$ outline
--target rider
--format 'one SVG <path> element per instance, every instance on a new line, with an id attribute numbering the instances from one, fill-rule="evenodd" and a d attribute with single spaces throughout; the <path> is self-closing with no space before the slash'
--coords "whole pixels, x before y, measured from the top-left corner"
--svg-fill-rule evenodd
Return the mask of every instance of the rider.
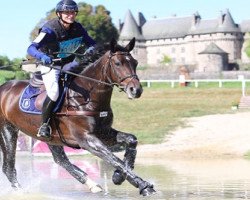
<path id="1" fill-rule="evenodd" d="M 75 21 L 76 16 L 78 12 L 78 7 L 76 3 L 72 0 L 61 0 L 56 6 L 55 10 L 56 12 L 57 18 L 50 20 L 44 24 L 35 40 L 30 45 L 27 50 L 28 54 L 42 62 L 41 69 L 42 76 L 45 87 L 47 92 L 47 96 L 43 104 L 42 111 L 42 124 L 38 131 L 37 137 L 42 137 L 48 139 L 51 137 L 51 128 L 49 124 L 50 119 L 52 114 L 52 110 L 59 95 L 59 85 L 58 83 L 60 74 L 60 70 L 61 66 L 64 70 L 70 70 L 74 69 L 79 66 L 79 65 L 73 54 L 69 54 L 74 52 L 84 43 L 89 47 L 86 52 L 90 54 L 94 52 L 94 48 L 96 43 L 88 34 L 81 24 Z M 47 66 L 53 63 L 53 58 L 61 58 L 60 63 L 54 62 L 54 65 L 60 65 L 59 69 L 52 69 Z"/>

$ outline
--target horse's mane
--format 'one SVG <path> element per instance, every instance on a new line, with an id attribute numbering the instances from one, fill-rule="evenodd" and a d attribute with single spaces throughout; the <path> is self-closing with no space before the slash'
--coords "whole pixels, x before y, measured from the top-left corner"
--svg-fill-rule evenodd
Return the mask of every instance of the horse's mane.
<path id="1" fill-rule="evenodd" d="M 84 56 L 85 49 L 83 48 L 79 48 L 76 53 L 80 54 L 77 56 L 76 57 L 79 63 L 83 66 L 83 65 L 87 66 L 93 63 L 98 60 L 101 56 L 105 54 L 108 49 L 109 48 L 105 45 L 96 45 L 95 49 L 95 53 L 93 54 L 85 54 Z"/>
<path id="2" fill-rule="evenodd" d="M 94 63 L 105 54 L 108 49 L 107 50 L 107 46 L 103 45 L 96 45 L 95 49 L 95 53 L 93 54 L 84 54 L 86 49 L 87 48 L 81 47 L 75 52 L 79 55 L 76 55 L 76 59 L 79 63 L 79 67 L 77 67 L 74 71 L 79 73 L 90 66 Z"/>
<path id="3" fill-rule="evenodd" d="M 94 54 L 90 54 L 84 55 L 83 56 L 85 49 L 81 48 L 78 49 L 76 53 L 80 54 L 80 56 L 77 56 L 77 58 L 80 64 L 79 69 L 77 69 L 77 71 L 82 72 L 86 69 L 93 65 L 96 61 L 100 59 L 106 52 L 110 50 L 110 44 L 108 43 L 103 43 L 105 44 L 100 44 L 96 45 L 95 49 L 95 53 Z M 115 47 L 115 51 L 127 52 L 126 51 L 128 50 L 122 46 L 118 44 L 116 44 Z"/>

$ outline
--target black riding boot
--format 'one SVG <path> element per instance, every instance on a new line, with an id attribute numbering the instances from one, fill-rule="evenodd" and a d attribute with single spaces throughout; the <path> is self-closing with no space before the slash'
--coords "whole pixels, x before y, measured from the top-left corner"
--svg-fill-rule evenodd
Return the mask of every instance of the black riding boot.
<path id="1" fill-rule="evenodd" d="M 55 102 L 53 101 L 47 96 L 43 104 L 42 111 L 42 124 L 38 131 L 37 137 L 40 137 L 49 139 L 51 136 L 51 128 L 49 124 L 50 119 L 52 114 L 52 109 L 54 108 Z"/>

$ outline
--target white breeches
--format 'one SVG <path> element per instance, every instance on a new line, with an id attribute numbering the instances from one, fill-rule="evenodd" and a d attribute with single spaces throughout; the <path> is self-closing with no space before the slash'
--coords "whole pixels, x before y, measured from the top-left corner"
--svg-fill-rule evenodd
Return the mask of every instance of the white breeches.
<path id="1" fill-rule="evenodd" d="M 59 85 L 58 83 L 60 74 L 60 70 L 52 69 L 48 67 L 44 66 L 41 66 L 41 73 L 43 74 L 42 76 L 46 91 L 47 91 L 47 94 L 52 101 L 56 101 L 58 99 L 59 95 Z"/>
<path id="2" fill-rule="evenodd" d="M 54 69 L 52 69 L 49 67 L 41 65 L 41 67 L 40 69 L 42 74 L 45 74 L 43 75 L 42 76 L 43 80 L 47 94 L 52 101 L 56 101 L 58 99 L 59 95 L 59 86 L 60 70 Z M 63 66 L 63 70 L 70 71 L 74 70 L 74 68 L 78 67 L 78 62 L 74 61 L 67 64 Z M 60 69 L 59 65 L 58 68 Z M 53 66 L 56 67 L 58 66 Z"/>

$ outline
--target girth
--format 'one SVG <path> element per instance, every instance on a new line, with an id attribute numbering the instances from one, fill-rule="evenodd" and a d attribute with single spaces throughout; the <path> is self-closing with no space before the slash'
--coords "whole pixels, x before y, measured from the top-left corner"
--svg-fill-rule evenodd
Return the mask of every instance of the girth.
<path id="1" fill-rule="evenodd" d="M 73 110 L 75 111 L 68 110 L 65 112 L 60 112 L 56 113 L 56 115 L 61 116 L 96 116 L 102 118 L 107 117 L 109 113 L 108 111 L 99 111 L 101 112 L 95 111 L 79 111 Z"/>

